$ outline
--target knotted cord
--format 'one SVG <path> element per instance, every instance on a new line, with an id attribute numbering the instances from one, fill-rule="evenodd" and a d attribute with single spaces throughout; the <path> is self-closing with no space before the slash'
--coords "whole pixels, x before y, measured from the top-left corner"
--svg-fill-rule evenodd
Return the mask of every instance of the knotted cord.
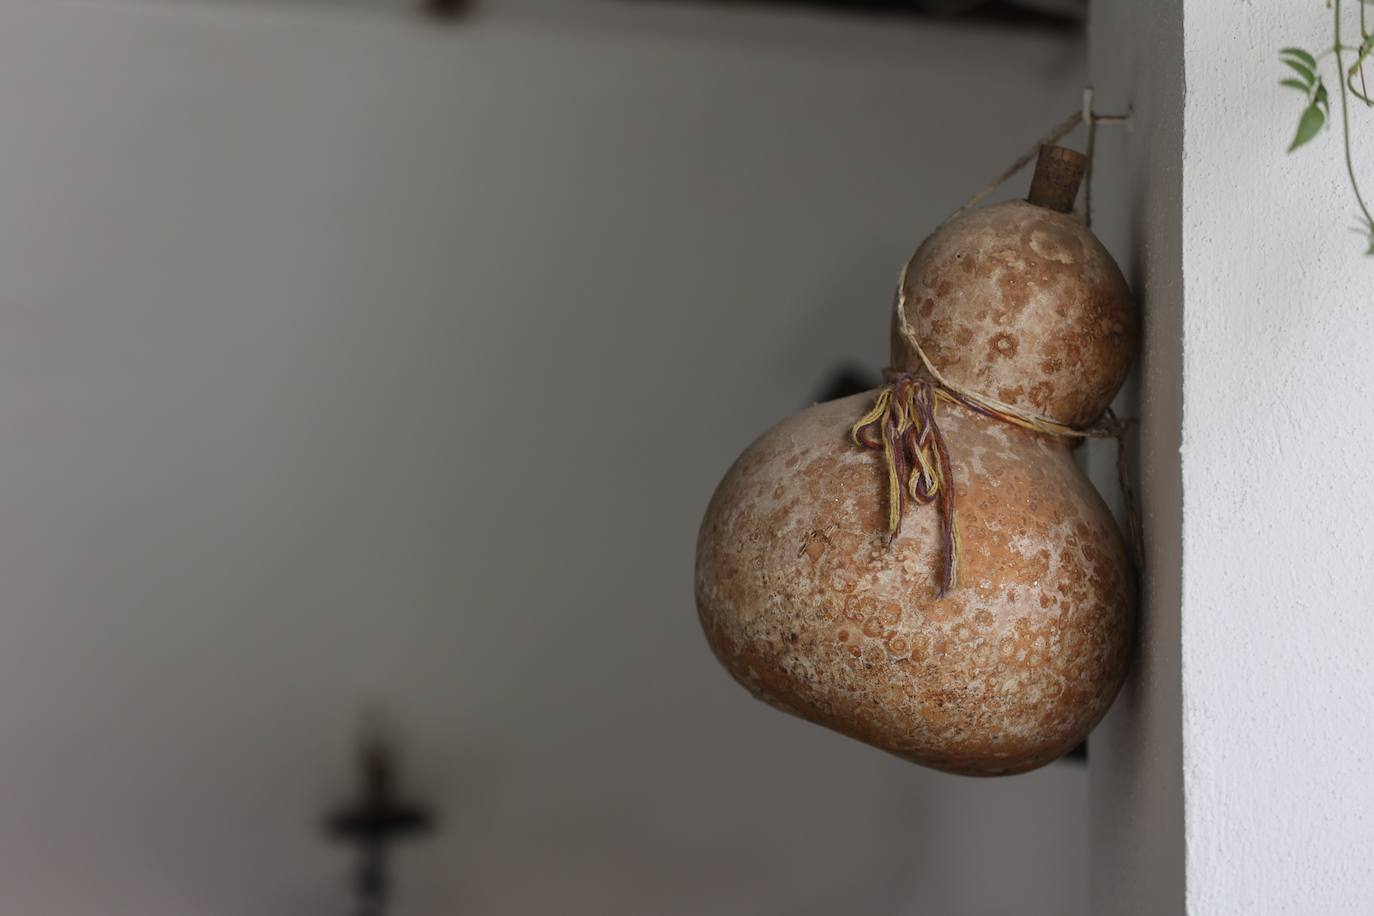
<path id="1" fill-rule="evenodd" d="M 955 520 L 955 491 L 948 450 L 937 422 L 938 404 L 942 401 L 956 401 L 958 396 L 926 379 L 903 373 L 890 375 L 891 383 L 881 390 L 873 409 L 856 423 L 851 431 L 851 437 L 858 446 L 883 450 L 888 476 L 888 545 L 899 535 L 909 496 L 924 505 L 938 500 L 941 514 L 944 551 L 940 590 L 941 598 L 955 585 L 961 547 Z"/>
<path id="2" fill-rule="evenodd" d="M 899 536 L 909 498 L 921 504 L 937 503 L 941 514 L 942 564 L 939 592 L 941 598 L 957 585 L 962 551 L 955 511 L 956 491 L 949 453 L 937 417 L 940 403 L 956 404 L 975 413 L 1035 432 L 1058 437 L 1117 439 L 1118 482 L 1123 495 L 1136 569 L 1144 568 L 1139 517 L 1125 461 L 1125 436 L 1131 422 L 1118 418 L 1110 407 L 1090 426 L 1076 427 L 978 393 L 944 377 L 928 358 L 906 314 L 906 284 L 909 260 L 899 276 L 896 310 L 899 332 L 923 365 L 918 372 L 885 371 L 886 386 L 880 390 L 873 407 L 851 428 L 851 439 L 860 447 L 883 451 L 888 487 L 888 546 Z M 1066 119 L 994 181 L 948 218 L 945 223 L 964 213 L 1029 163 L 1041 145 L 1056 142 L 1085 119 L 1089 126 L 1091 152 L 1096 116 L 1091 113 L 1090 96 L 1084 110 Z M 1090 201 L 1091 162 L 1089 158 L 1085 198 Z"/>

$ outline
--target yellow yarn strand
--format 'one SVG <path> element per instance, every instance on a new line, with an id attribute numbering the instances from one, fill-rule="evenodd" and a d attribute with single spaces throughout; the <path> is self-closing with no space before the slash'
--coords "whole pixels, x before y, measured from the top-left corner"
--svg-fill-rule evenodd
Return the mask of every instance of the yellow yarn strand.
<path id="1" fill-rule="evenodd" d="M 944 568 L 941 578 L 941 596 L 957 583 L 961 543 L 954 515 L 954 483 L 948 454 L 937 420 L 939 404 L 943 401 L 957 401 L 955 397 L 928 380 L 906 375 L 897 378 L 879 392 L 873 407 L 852 426 L 850 436 L 857 446 L 882 450 L 887 481 L 888 545 L 899 536 L 908 498 L 923 503 L 939 502 L 942 513 L 942 538 L 946 547 Z"/>

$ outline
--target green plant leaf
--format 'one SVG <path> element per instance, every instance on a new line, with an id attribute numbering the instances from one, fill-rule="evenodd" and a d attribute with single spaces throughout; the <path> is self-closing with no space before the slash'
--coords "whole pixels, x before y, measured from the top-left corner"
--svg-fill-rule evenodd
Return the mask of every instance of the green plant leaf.
<path id="1" fill-rule="evenodd" d="M 1374 256 L 1374 228 L 1368 223 L 1361 218 L 1361 224 L 1352 230 L 1364 237 L 1368 243 L 1368 247 L 1365 253 L 1367 255 Z"/>
<path id="2" fill-rule="evenodd" d="M 1296 134 L 1288 150 L 1291 153 L 1315 137 L 1325 123 L 1325 116 L 1319 106 L 1314 102 L 1303 111 Z"/>
<path id="3" fill-rule="evenodd" d="M 1293 47 L 1288 47 L 1280 50 L 1280 55 L 1292 57 L 1305 64 L 1310 69 L 1315 70 L 1317 64 L 1315 58 L 1308 52 L 1299 48 Z"/>
<path id="4" fill-rule="evenodd" d="M 1326 88 L 1323 82 L 1319 80 L 1312 100 L 1314 104 L 1321 107 L 1325 116 L 1329 117 L 1330 113 L 1329 104 L 1329 96 Z"/>
<path id="5" fill-rule="evenodd" d="M 1290 87 L 1298 90 L 1306 96 L 1309 90 L 1307 85 L 1301 81 L 1295 78 L 1286 78 L 1280 82 L 1280 86 Z"/>
<path id="6" fill-rule="evenodd" d="M 1291 59 L 1283 59 L 1282 62 L 1291 68 L 1301 76 L 1306 84 L 1310 86 L 1316 82 L 1316 75 L 1313 70 L 1303 64 Z"/>

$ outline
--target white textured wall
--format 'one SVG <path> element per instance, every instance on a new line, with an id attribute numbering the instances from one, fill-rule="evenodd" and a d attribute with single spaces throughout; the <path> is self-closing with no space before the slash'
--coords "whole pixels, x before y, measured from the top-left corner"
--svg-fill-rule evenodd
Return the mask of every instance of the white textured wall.
<path id="1" fill-rule="evenodd" d="M 751 702 L 710 659 L 692 609 L 691 564 L 697 522 L 718 476 L 752 436 L 802 403 L 839 360 L 882 361 L 894 274 L 921 234 L 1075 101 L 1083 49 L 1057 38 L 617 3 L 544 18 L 534 6 L 442 31 L 392 12 L 261 3 L 2 2 L 0 20 L 0 639 L 0 911 L 16 914 L 342 914 L 347 854 L 322 842 L 315 819 L 353 784 L 348 753 L 360 703 L 388 703 L 408 737 L 411 786 L 444 809 L 444 834 L 399 856 L 400 914 L 891 914 L 1086 914 L 1085 773 L 1068 765 L 1005 781 L 968 781 L 921 770 Z"/>
<path id="2" fill-rule="evenodd" d="M 1374 260 L 1363 256 L 1336 133 L 1329 133 L 1292 157 L 1283 153 L 1298 121 L 1297 93 L 1278 87 L 1277 48 L 1294 44 L 1315 48 L 1331 44 L 1330 11 L 1320 2 L 1232 5 L 1186 0 L 1187 97 L 1183 216 L 1185 312 L 1183 719 L 1190 914 L 1366 914 L 1374 912 L 1374 797 L 1369 770 L 1374 754 L 1374 696 L 1370 649 L 1374 646 L 1374 426 L 1367 411 L 1374 394 Z M 1374 111 L 1354 111 L 1357 163 L 1368 186 L 1374 189 Z M 1358 8 L 1346 0 L 1348 20 Z"/>
<path id="3" fill-rule="evenodd" d="M 1141 455 L 1147 513 L 1154 514 L 1140 665 L 1121 702 L 1093 739 L 1094 912 L 1166 914 L 1185 910 L 1195 916 L 1266 913 L 1363 914 L 1374 912 L 1374 815 L 1367 771 L 1374 747 L 1369 651 L 1374 635 L 1374 496 L 1368 482 L 1374 434 L 1365 409 L 1374 394 L 1374 262 L 1363 256 L 1336 133 L 1330 132 L 1294 156 L 1284 155 L 1299 111 L 1296 93 L 1278 87 L 1277 49 L 1295 44 L 1316 50 L 1331 43 L 1331 12 L 1320 2 L 1232 5 L 1196 0 L 1154 5 L 1098 0 L 1091 35 L 1091 73 L 1115 104 L 1133 101 L 1140 119 L 1136 132 L 1104 148 L 1104 169 L 1119 159 L 1121 174 L 1104 182 L 1120 199 L 1120 242 L 1133 250 L 1147 328 L 1141 399 L 1144 433 Z M 1367 182 L 1374 182 L 1374 117 L 1355 111 L 1356 162 Z"/>
<path id="4" fill-rule="evenodd" d="M 1183 912 L 1184 863 L 1180 654 L 1180 583 L 1183 501 L 1179 453 L 1183 406 L 1182 360 L 1184 291 L 1181 238 L 1183 147 L 1183 9 L 1180 0 L 1146 3 L 1129 0 L 1095 0 L 1090 19 L 1090 76 L 1098 91 L 1097 109 L 1107 114 L 1134 109 L 1133 128 L 1105 127 L 1100 130 L 1095 179 L 1095 229 L 1122 265 L 1140 304 L 1143 334 L 1138 371 L 1117 405 L 1122 414 L 1140 417 L 1136 466 L 1146 543 L 1146 565 L 1133 670 L 1117 702 L 1092 737 L 1090 759 L 1092 912 L 1122 916 L 1167 916 Z M 1109 493 L 1115 490 L 1111 446 L 1100 446 L 1094 458 L 1098 487 Z"/>

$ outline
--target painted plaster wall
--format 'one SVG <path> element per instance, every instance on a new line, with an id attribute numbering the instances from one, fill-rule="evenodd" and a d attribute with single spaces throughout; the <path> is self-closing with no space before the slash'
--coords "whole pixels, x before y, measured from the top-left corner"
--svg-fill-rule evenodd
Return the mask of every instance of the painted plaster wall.
<path id="1" fill-rule="evenodd" d="M 1346 230 L 1356 219 L 1334 132 L 1294 156 L 1283 154 L 1299 111 L 1297 94 L 1278 88 L 1277 48 L 1330 44 L 1330 12 L 1320 3 L 1225 5 L 1196 0 L 1152 6 L 1103 0 L 1094 6 L 1090 71 L 1113 103 L 1135 102 L 1137 131 L 1104 148 L 1104 194 L 1117 194 L 1123 216 L 1109 231 L 1133 257 L 1148 330 L 1139 398 L 1145 443 L 1140 457 L 1147 517 L 1154 515 L 1140 666 L 1127 692 L 1093 741 L 1094 912 L 1180 912 L 1195 914 L 1354 914 L 1374 911 L 1374 876 L 1366 860 L 1374 839 L 1367 770 L 1374 748 L 1368 657 L 1374 634 L 1374 498 L 1367 483 L 1374 433 L 1362 410 L 1374 394 L 1374 297 L 1360 239 Z M 1371 119 L 1356 111 L 1357 165 L 1370 175 Z M 1181 413 L 1181 441 L 1169 432 Z"/>
<path id="2" fill-rule="evenodd" d="M 1098 90 L 1097 109 L 1108 114 L 1134 109 L 1133 129 L 1104 128 L 1100 131 L 1095 180 L 1095 229 L 1123 266 L 1141 308 L 1143 335 L 1138 371 L 1117 404 L 1121 413 L 1141 418 L 1135 459 L 1146 541 L 1146 561 L 1135 663 L 1120 697 L 1090 740 L 1091 854 L 1092 912 L 1117 916 L 1178 914 L 1184 908 L 1184 863 L 1180 655 L 1180 582 L 1183 499 L 1179 452 L 1183 408 L 1182 365 L 1183 282 L 1181 240 L 1184 76 L 1181 2 L 1170 0 L 1146 4 L 1123 0 L 1095 0 L 1090 21 L 1090 77 Z M 1112 449 L 1098 445 L 1089 460 L 1100 490 L 1112 497 L 1116 491 Z"/>
<path id="3" fill-rule="evenodd" d="M 1183 474 L 1185 501 L 1182 646 L 1184 767 L 1190 914 L 1367 914 L 1374 911 L 1374 799 L 1368 767 L 1374 756 L 1374 698 L 1370 663 L 1374 642 L 1374 489 L 1370 485 L 1374 436 L 1367 409 L 1374 397 L 1374 260 L 1362 256 L 1363 242 L 1348 230 L 1356 219 L 1335 131 L 1291 157 L 1283 154 L 1299 115 L 1298 93 L 1280 87 L 1276 49 L 1292 44 L 1318 49 L 1331 43 L 1331 12 L 1320 2 L 1232 5 L 1186 0 L 1186 52 L 1188 88 L 1184 155 L 1185 399 Z M 1367 184 L 1374 183 L 1374 116 L 1355 111 L 1356 161 Z"/>
<path id="4" fill-rule="evenodd" d="M 691 565 L 697 524 L 719 475 L 757 433 L 807 401 L 839 362 L 883 363 L 895 272 L 922 234 L 1072 104 L 1083 70 L 1082 45 L 1053 38 L 665 5 L 593 4 L 546 19 L 533 5 L 447 30 L 364 3 L 0 2 L 0 563 L 0 782 L 8 788 L 0 832 L 0 910 L 17 914 L 342 914 L 349 855 L 321 839 L 318 817 L 354 786 L 349 752 L 361 703 L 387 704 L 404 734 L 409 789 L 443 809 L 444 833 L 398 855 L 399 914 L 793 915 L 846 913 L 1076 916 L 1087 912 L 1086 774 L 1069 764 L 1001 782 L 929 773 L 750 701 L 709 656 L 692 608 Z"/>

